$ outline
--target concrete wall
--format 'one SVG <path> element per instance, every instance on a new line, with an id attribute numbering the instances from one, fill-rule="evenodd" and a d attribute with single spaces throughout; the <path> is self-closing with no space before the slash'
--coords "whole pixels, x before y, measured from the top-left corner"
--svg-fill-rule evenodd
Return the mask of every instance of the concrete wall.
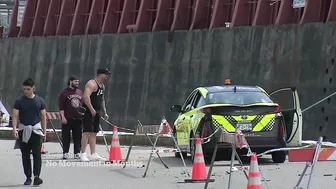
<path id="1" fill-rule="evenodd" d="M 181 103 L 189 92 L 196 87 L 203 85 L 222 85 L 226 77 L 231 77 L 232 83 L 260 85 L 269 91 L 280 87 L 291 86 L 298 86 L 303 109 L 336 90 L 336 67 L 332 60 L 336 58 L 336 40 L 335 36 L 336 24 L 311 24 L 302 26 L 297 25 L 277 27 L 246 27 L 231 29 L 226 28 L 211 30 L 183 32 L 175 31 L 172 37 L 172 42 L 167 42 L 168 36 L 167 32 L 96 36 L 15 38 L 0 40 L 0 63 L 1 67 L 0 84 L 1 97 L 7 107 L 11 108 L 15 99 L 20 92 L 23 79 L 33 77 L 37 82 L 37 93 L 45 98 L 49 111 L 57 111 L 57 100 L 59 92 L 66 86 L 66 81 L 70 75 L 74 74 L 79 76 L 82 80 L 82 84 L 95 75 L 95 70 L 99 67 L 109 67 L 112 71 L 112 77 L 107 84 L 107 107 L 113 122 L 125 127 L 134 127 L 138 118 L 145 124 L 159 124 L 161 118 L 164 114 L 172 123 L 177 114 L 169 113 L 170 105 Z M 336 141 L 336 97 L 332 97 L 330 101 L 326 101 L 310 110 L 304 113 L 304 139 L 316 139 L 321 135 L 325 135 L 328 140 Z M 105 129 L 109 128 L 104 124 Z"/>

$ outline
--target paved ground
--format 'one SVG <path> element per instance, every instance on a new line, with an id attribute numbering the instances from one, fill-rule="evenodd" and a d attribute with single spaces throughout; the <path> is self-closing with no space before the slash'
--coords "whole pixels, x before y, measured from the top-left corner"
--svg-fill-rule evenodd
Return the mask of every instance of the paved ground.
<path id="1" fill-rule="evenodd" d="M 117 166 L 114 167 L 105 165 L 88 167 L 72 164 L 65 165 L 58 162 L 60 155 L 60 145 L 56 143 L 46 143 L 45 148 L 48 153 L 43 156 L 42 178 L 44 182 L 41 188 L 56 189 L 62 188 L 63 189 L 111 189 L 155 189 L 159 188 L 164 189 L 182 188 L 189 189 L 199 189 L 204 188 L 204 183 L 179 183 L 190 177 L 183 173 L 183 169 L 182 162 L 171 154 L 162 154 L 164 160 L 171 169 L 164 168 L 157 157 L 154 157 L 146 178 L 141 178 L 145 168 L 143 165 L 147 163 L 150 148 L 144 147 L 134 147 L 131 154 L 133 166 L 129 165 L 124 169 Z M 13 150 L 14 140 L 0 140 L 0 188 L 27 188 L 22 185 L 25 179 L 21 163 L 21 159 L 19 150 Z M 265 156 L 259 159 L 259 163 L 271 189 L 286 189 L 293 188 L 297 181 L 304 167 L 305 163 L 291 163 L 287 162 L 280 165 L 274 164 L 270 162 L 270 157 Z M 333 189 L 336 184 L 336 175 L 335 162 L 319 162 L 316 167 L 316 171 L 313 178 L 311 189 Z M 213 177 L 215 182 L 210 183 L 208 188 L 227 188 L 228 177 L 229 161 L 218 161 L 213 171 Z M 247 182 L 242 172 L 234 172 L 232 189 L 237 189 L 246 188 Z M 98 151 L 102 156 L 107 156 L 106 146 L 99 146 Z M 191 175 L 192 166 L 188 157 L 186 162 Z M 122 152 L 125 157 L 127 151 L 127 147 L 122 147 Z M 303 186 L 306 186 L 307 177 L 306 176 Z M 69 160 L 69 162 L 79 162 L 74 160 Z"/>

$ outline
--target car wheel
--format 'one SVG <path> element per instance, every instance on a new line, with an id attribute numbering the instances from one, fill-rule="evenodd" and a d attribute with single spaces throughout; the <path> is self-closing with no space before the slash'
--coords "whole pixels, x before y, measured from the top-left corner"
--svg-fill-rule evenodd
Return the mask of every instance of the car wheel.
<path id="1" fill-rule="evenodd" d="M 177 138 L 176 129 L 174 126 L 173 132 L 173 136 L 177 142 Z M 176 152 L 174 153 L 176 158 L 181 158 L 181 156 L 179 152 Z M 181 150 L 181 153 L 184 159 L 185 158 L 187 157 L 187 153 L 186 152 L 182 152 Z"/>
<path id="2" fill-rule="evenodd" d="M 190 138 L 190 150 L 191 158 L 191 162 L 194 163 L 195 154 L 196 146 L 196 140 L 192 138 L 194 137 L 192 135 Z"/>
<path id="3" fill-rule="evenodd" d="M 284 163 L 286 159 L 286 153 L 283 151 L 276 151 L 278 152 L 273 152 L 272 155 L 272 159 L 274 163 Z"/>

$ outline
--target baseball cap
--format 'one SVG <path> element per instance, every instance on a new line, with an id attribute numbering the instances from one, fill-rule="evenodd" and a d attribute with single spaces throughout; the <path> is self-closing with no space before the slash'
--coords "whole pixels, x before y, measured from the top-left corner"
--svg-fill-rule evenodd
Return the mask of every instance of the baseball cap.
<path id="1" fill-rule="evenodd" d="M 102 74 L 110 75 L 111 73 L 108 68 L 101 68 L 97 70 L 97 75 Z"/>

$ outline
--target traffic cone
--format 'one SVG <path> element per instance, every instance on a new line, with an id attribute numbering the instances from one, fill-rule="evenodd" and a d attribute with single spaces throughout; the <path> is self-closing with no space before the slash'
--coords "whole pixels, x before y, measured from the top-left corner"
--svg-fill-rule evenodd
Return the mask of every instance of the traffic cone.
<path id="1" fill-rule="evenodd" d="M 199 138 L 197 138 L 196 143 L 196 147 L 194 160 L 192 174 L 192 178 L 190 179 L 185 179 L 185 182 L 189 182 L 193 183 L 198 182 L 205 182 L 207 179 L 207 172 L 202 149 L 201 139 Z M 209 182 L 213 182 L 216 180 L 212 179 L 209 179 Z"/>
<path id="2" fill-rule="evenodd" d="M 112 140 L 110 150 L 110 154 L 109 161 L 112 162 L 118 161 L 122 161 L 122 155 L 120 146 L 119 142 L 117 126 L 114 126 Z"/>
<path id="3" fill-rule="evenodd" d="M 41 154 L 46 154 L 46 153 L 43 143 L 41 149 Z"/>
<path id="4" fill-rule="evenodd" d="M 261 183 L 261 178 L 259 170 L 259 168 L 256 154 L 252 155 L 251 159 L 248 182 L 247 189 L 263 189 L 263 187 Z"/>

